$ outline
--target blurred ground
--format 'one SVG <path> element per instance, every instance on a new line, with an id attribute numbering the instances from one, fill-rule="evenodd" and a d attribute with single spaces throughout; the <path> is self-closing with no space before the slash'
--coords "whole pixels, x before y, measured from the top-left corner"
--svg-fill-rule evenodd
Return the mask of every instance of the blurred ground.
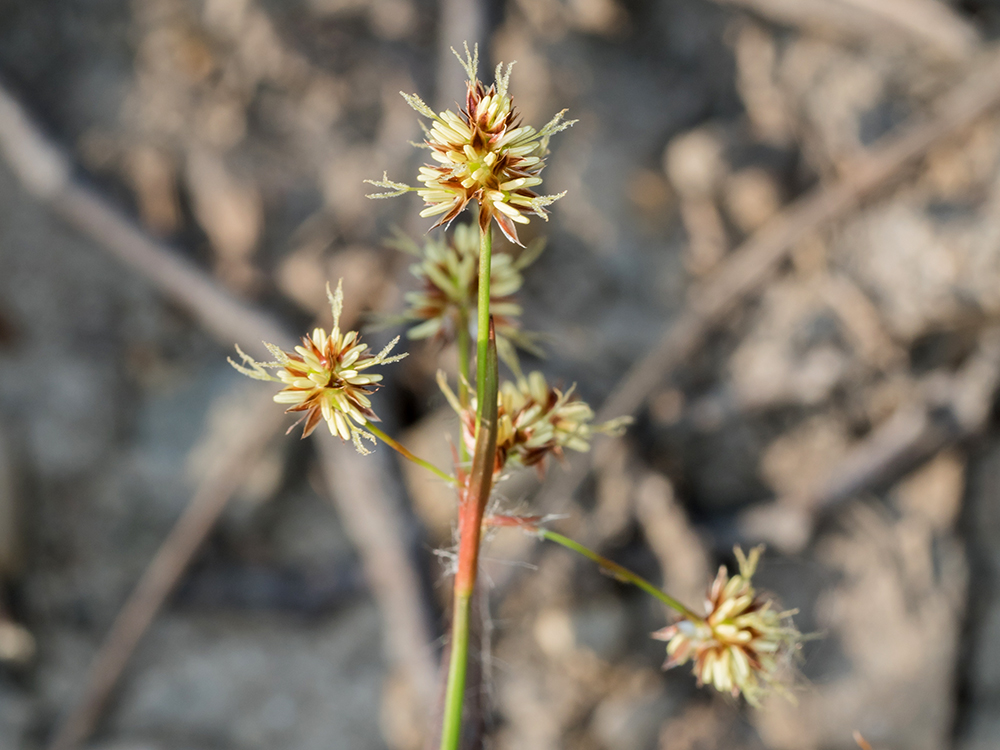
<path id="1" fill-rule="evenodd" d="M 525 327 L 548 334 L 549 358 L 526 361 L 600 405 L 688 303 L 688 289 L 722 269 L 735 248 L 800 196 L 852 172 L 884 136 L 933 114 L 933 103 L 975 66 L 1000 29 L 1000 5 L 986 0 L 947 3 L 934 0 L 499 0 L 477 4 L 446 0 L 5 0 L 0 3 L 0 78 L 73 160 L 77 177 L 245 301 L 266 309 L 298 331 L 323 310 L 325 281 L 344 276 L 349 315 L 398 312 L 411 282 L 405 257 L 382 246 L 393 225 L 420 237 L 416 198 L 367 202 L 363 178 L 413 179 L 418 119 L 396 92 L 416 92 L 442 108 L 461 96 L 461 71 L 447 47 L 479 39 L 487 61 L 516 60 L 511 89 L 527 123 L 542 123 L 564 106 L 580 123 L 554 141 L 544 188 L 569 193 L 528 235 L 550 238 L 522 291 Z M 487 736 L 497 750 L 849 749 L 855 729 L 882 750 L 985 750 L 1000 745 L 1000 440 L 994 408 L 1000 304 L 1000 115 L 990 114 L 931 148 L 917 166 L 837 223 L 796 244 L 779 273 L 655 389 L 626 440 L 611 446 L 572 504 L 541 492 L 532 472 L 501 487 L 509 501 L 567 515 L 562 527 L 694 603 L 733 543 L 770 542 L 761 582 L 824 638 L 806 644 L 797 707 L 778 701 L 756 712 L 696 688 L 686 670 L 661 674 L 662 646 L 647 637 L 665 621 L 657 606 L 558 549 L 540 549 L 514 532 L 498 534 L 489 553 Z M 0 169 L 0 748 L 43 748 L 83 687 L 87 666 L 129 592 L 257 393 L 225 364 L 229 351 L 188 314 L 28 195 L 7 166 Z M 420 748 L 423 728 L 384 641 L 388 626 L 366 584 L 355 531 L 328 502 L 311 441 L 272 440 L 131 662 L 90 746 L 102 750 Z M 451 543 L 451 497 L 441 488 L 382 455 L 374 471 L 406 489 L 400 523 L 413 550 L 434 637 L 443 631 L 446 590 L 433 548 Z M 380 395 L 386 427 L 446 463 L 440 431 L 451 427 L 433 373 L 455 355 L 414 343 Z M 912 426 L 922 441 L 868 481 L 850 484 L 858 465 Z M 370 487 L 345 468 L 341 478 L 361 498 Z M 554 465 L 545 481 L 556 488 L 567 469 Z"/>

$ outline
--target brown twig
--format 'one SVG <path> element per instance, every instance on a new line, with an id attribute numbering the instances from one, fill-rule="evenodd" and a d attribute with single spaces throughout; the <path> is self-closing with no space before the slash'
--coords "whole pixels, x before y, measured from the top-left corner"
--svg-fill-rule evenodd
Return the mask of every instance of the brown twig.
<path id="1" fill-rule="evenodd" d="M 829 34 L 842 39 L 862 40 L 870 42 L 884 39 L 887 35 L 910 43 L 915 50 L 929 56 L 952 61 L 966 61 L 974 55 L 979 43 L 979 36 L 974 27 L 946 5 L 938 0 L 715 0 L 719 3 L 746 8 L 776 22 Z"/>
<path id="2" fill-rule="evenodd" d="M 259 398 L 250 407 L 255 413 L 252 429 L 234 436 L 221 457 L 211 468 L 149 564 L 115 620 L 101 647 L 89 667 L 82 696 L 62 724 L 49 746 L 51 750 L 73 750 L 91 734 L 103 711 L 106 703 L 140 640 L 146 632 L 233 495 L 238 489 L 267 444 L 275 435 L 284 421 L 269 399 Z"/>
<path id="3" fill-rule="evenodd" d="M 21 499 L 15 476 L 14 467 L 9 448 L 11 444 L 6 433 L 0 428 L 0 582 L 16 576 L 24 567 L 24 546 Z"/>
<path id="4" fill-rule="evenodd" d="M 72 179 L 72 164 L 66 155 L 40 131 L 20 104 L 4 87 L 0 85 L 0 151 L 24 187 L 75 228 L 147 279 L 166 296 L 190 313 L 207 332 L 228 345 L 237 340 L 251 349 L 250 353 L 266 357 L 268 352 L 260 345 L 262 339 L 286 346 L 292 339 L 272 318 L 240 302 L 218 287 L 209 276 L 168 247 L 149 238 L 120 211 L 110 205 L 95 192 Z"/>
<path id="5" fill-rule="evenodd" d="M 636 412 L 667 375 L 694 354 L 710 332 L 723 321 L 728 313 L 760 289 L 801 240 L 843 218 L 877 190 L 884 187 L 925 154 L 932 146 L 964 129 L 1000 104 L 1000 48 L 993 46 L 964 78 L 937 100 L 931 117 L 908 124 L 881 140 L 834 184 L 819 187 L 791 204 L 730 254 L 713 275 L 693 288 L 686 308 L 669 324 L 657 345 L 644 357 L 633 365 L 617 384 L 597 414 L 600 421 Z M 590 464 L 576 461 L 570 471 L 548 485 L 541 507 L 554 508 L 577 491 L 592 468 L 599 470 L 613 453 L 597 444 Z"/>
<path id="6" fill-rule="evenodd" d="M 436 669 L 431 648 L 431 619 L 422 594 L 422 585 L 407 552 L 407 532 L 400 520 L 403 516 L 401 510 L 392 507 L 390 498 L 399 496 L 400 492 L 386 493 L 390 454 L 382 451 L 367 457 L 360 456 L 327 433 L 320 432 L 319 448 L 324 468 L 324 479 L 345 529 L 362 552 L 362 562 L 367 582 L 379 604 L 386 627 L 386 648 L 390 663 L 402 667 L 418 699 L 427 700 L 435 682 Z M 383 499 L 373 497 L 381 493 Z"/>
<path id="7" fill-rule="evenodd" d="M 987 422 L 1000 379 L 1000 329 L 993 326 L 982 333 L 978 350 L 956 374 L 937 373 L 923 381 L 919 401 L 905 404 L 867 437 L 854 446 L 805 496 L 784 499 L 748 511 L 740 518 L 740 537 L 767 541 L 790 553 L 799 552 L 809 540 L 818 519 L 858 494 L 894 481 L 948 447 L 979 433 Z"/>
<path id="8" fill-rule="evenodd" d="M 238 301 L 219 288 L 208 275 L 176 254 L 171 248 L 150 239 L 123 214 L 73 179 L 70 160 L 40 131 L 14 97 L 0 85 L 0 151 L 25 188 L 84 235 L 151 281 L 161 292 L 192 315 L 202 327 L 227 346 L 235 342 L 266 357 L 260 341 L 267 340 L 287 347 L 292 338 L 270 317 Z M 53 744 L 54 750 L 69 750 L 90 733 L 134 649 L 240 481 L 252 456 L 283 423 L 271 404 L 260 420 L 260 430 L 240 436 L 228 456 L 200 487 L 122 611 L 94 661 L 81 702 L 75 707 Z M 332 487 L 357 489 L 332 493 L 334 501 L 360 553 L 385 624 L 386 647 L 390 661 L 403 667 L 418 696 L 424 696 L 435 675 L 428 650 L 430 613 L 419 595 L 418 579 L 404 550 L 408 549 L 382 474 L 369 470 L 363 482 L 351 475 L 357 468 L 324 447 L 321 452 L 323 468 Z M 364 507 L 365 522 L 357 522 L 358 507 Z"/>
<path id="9" fill-rule="evenodd" d="M 926 153 L 934 144 L 964 128 L 1000 104 L 1000 52 L 995 47 L 966 78 L 939 99 L 935 107 L 936 116 L 921 122 L 909 125 L 879 142 L 834 184 L 817 188 L 789 206 L 731 254 L 713 277 L 692 290 L 687 308 L 667 329 L 657 346 L 644 358 L 629 370 L 600 411 L 599 419 L 635 412 L 668 372 L 690 357 L 710 330 L 721 322 L 731 310 L 759 288 L 788 256 L 793 247 L 812 233 L 844 217 L 862 201 L 884 186 Z"/>

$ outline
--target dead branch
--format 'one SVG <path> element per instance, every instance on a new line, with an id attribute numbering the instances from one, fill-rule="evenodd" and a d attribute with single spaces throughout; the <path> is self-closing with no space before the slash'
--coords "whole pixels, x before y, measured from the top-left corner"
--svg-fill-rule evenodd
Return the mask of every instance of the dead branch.
<path id="1" fill-rule="evenodd" d="M 238 489 L 268 443 L 279 430 L 284 420 L 269 398 L 258 398 L 247 407 L 255 412 L 252 429 L 234 436 L 223 455 L 210 469 L 117 615 L 97 654 L 90 664 L 80 699 L 61 725 L 50 745 L 50 750 L 72 750 L 90 735 L 98 722 L 108 699 L 139 642 L 186 570 L 191 560 L 214 526 L 229 500 Z"/>
<path id="2" fill-rule="evenodd" d="M 874 488 L 888 485 L 948 447 L 979 433 L 987 422 L 1000 380 L 1000 329 L 993 327 L 982 333 L 977 351 L 957 374 L 937 373 L 923 381 L 920 401 L 903 405 L 886 421 L 860 442 L 803 497 L 784 498 L 744 513 L 739 524 L 741 537 L 766 541 L 790 553 L 799 552 L 808 542 L 818 520 L 846 501 Z"/>
<path id="3" fill-rule="evenodd" d="M 390 456 L 385 450 L 364 458 L 325 432 L 320 432 L 319 449 L 325 470 L 324 479 L 345 529 L 358 546 L 374 547 L 361 557 L 366 579 L 380 607 L 388 631 L 386 647 L 390 663 L 401 666 L 417 696 L 427 698 L 433 688 L 437 671 L 431 649 L 431 619 L 422 595 L 422 586 L 408 552 L 407 531 L 402 522 L 403 513 L 386 498 L 380 502 L 372 497 L 387 490 Z"/>
<path id="4" fill-rule="evenodd" d="M 658 344 L 643 358 L 634 364 L 615 387 L 597 415 L 602 420 L 636 412 L 670 372 L 692 356 L 708 335 L 737 306 L 758 291 L 788 257 L 793 247 L 810 235 L 842 219 L 873 193 L 889 184 L 939 142 L 968 127 L 985 114 L 1000 105 L 1000 48 L 993 47 L 969 73 L 935 103 L 932 116 L 906 125 L 882 139 L 834 184 L 818 187 L 784 209 L 731 254 L 709 278 L 692 288 L 686 308 L 666 328 Z M 551 509 L 573 495 L 585 480 L 592 466 L 577 461 L 570 471 L 549 484 L 541 506 Z M 610 454 L 598 443 L 593 453 L 592 467 L 600 468 Z"/>
<path id="5" fill-rule="evenodd" d="M 1000 103 L 1000 49 L 994 48 L 971 73 L 938 100 L 934 115 L 922 122 L 912 123 L 887 136 L 835 184 L 819 187 L 784 209 L 730 255 L 709 278 L 692 289 L 686 309 L 667 327 L 656 347 L 634 365 L 617 384 L 597 414 L 600 421 L 636 412 L 670 372 L 689 359 L 726 315 L 760 289 L 800 241 L 848 215 L 864 199 L 893 180 L 938 142 L 969 126 Z M 618 454 L 607 442 L 595 444 L 591 461 L 572 461 L 568 472 L 553 472 L 535 506 L 548 511 L 563 509 L 592 471 L 602 473 Z M 795 539 L 812 528 L 784 504 L 781 513 L 772 513 L 766 520 L 769 529 Z M 494 577 L 497 588 L 502 590 L 512 578 L 514 573 L 500 571 Z M 750 535 L 750 526 L 744 522 L 742 530 Z M 920 429 L 911 429 L 907 434 L 920 435 Z"/>
<path id="6" fill-rule="evenodd" d="M 238 301 L 219 288 L 208 275 L 164 245 L 150 239 L 121 212 L 72 178 L 72 162 L 42 133 L 14 97 L 0 85 L 0 152 L 26 189 L 76 229 L 150 281 L 162 293 L 193 316 L 202 327 L 227 346 L 235 342 L 266 357 L 259 342 L 264 339 L 287 347 L 292 338 L 269 316 Z M 283 424 L 272 405 L 270 413 L 261 417 L 259 432 L 244 435 L 234 444 L 229 463 L 225 463 L 201 486 L 140 582 L 94 661 L 83 697 L 54 741 L 53 748 L 68 750 L 89 734 L 130 655 L 246 471 L 248 460 Z M 425 686 L 433 683 L 434 671 L 427 648 L 430 639 L 428 607 L 419 595 L 405 540 L 383 476 L 370 470 L 362 481 L 348 460 L 328 458 L 335 453 L 322 449 L 322 464 L 330 485 L 358 488 L 354 491 L 333 493 L 333 498 L 368 572 L 376 576 L 370 583 L 385 624 L 386 651 L 391 662 L 399 665 L 413 682 L 416 695 L 426 695 Z M 367 522 L 357 523 L 358 506 L 365 508 Z"/>
<path id="7" fill-rule="evenodd" d="M 793 246 L 813 233 L 844 217 L 863 200 L 895 178 L 906 168 L 923 156 L 931 146 L 968 126 L 1000 103 L 1000 51 L 994 48 L 966 78 L 939 99 L 935 107 L 936 117 L 906 126 L 885 138 L 832 185 L 819 187 L 790 205 L 732 253 L 710 279 L 694 287 L 689 296 L 689 304 L 676 321 L 670 324 L 656 347 L 629 370 L 600 410 L 599 419 L 635 412 L 668 372 L 690 357 L 710 330 L 721 322 L 732 309 L 758 289 L 787 257 Z"/>
<path id="8" fill-rule="evenodd" d="M 684 510 L 676 500 L 672 486 L 666 478 L 654 473 L 648 473 L 639 483 L 635 492 L 635 514 L 646 540 L 658 560 L 665 589 L 675 593 L 682 601 L 696 602 L 701 600 L 711 579 L 712 566 L 705 546 L 691 525 Z"/>
<path id="9" fill-rule="evenodd" d="M 883 41 L 886 36 L 908 42 L 913 49 L 931 57 L 951 61 L 966 61 L 972 58 L 979 45 L 979 35 L 975 28 L 940 0 L 715 0 L 721 4 L 743 7 L 780 24 L 790 25 L 847 40 L 861 40 L 869 43 Z"/>
<path id="10" fill-rule="evenodd" d="M 287 346 L 292 339 L 273 319 L 237 300 L 217 286 L 206 274 L 165 245 L 151 239 L 120 211 L 103 200 L 97 193 L 73 179 L 71 161 L 32 121 L 22 105 L 0 84 L 0 152 L 23 186 L 76 229 L 147 279 L 168 298 L 191 314 L 210 334 L 228 345 L 236 340 L 264 358 L 268 353 L 261 345 L 261 339 Z"/>

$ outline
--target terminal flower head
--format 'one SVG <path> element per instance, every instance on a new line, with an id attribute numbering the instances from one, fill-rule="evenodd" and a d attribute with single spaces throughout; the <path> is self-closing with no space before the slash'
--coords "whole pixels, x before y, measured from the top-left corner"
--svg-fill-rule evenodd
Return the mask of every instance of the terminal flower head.
<path id="1" fill-rule="evenodd" d="M 465 106 L 456 113 L 449 110 L 437 114 L 416 95 L 402 94 L 412 108 L 432 121 L 423 146 L 429 149 L 434 163 L 421 166 L 417 180 L 423 185 L 415 188 L 390 181 L 385 175 L 382 181 L 367 181 L 387 192 L 368 196 L 375 198 L 390 197 L 415 190 L 427 206 L 421 213 L 422 217 L 440 216 L 435 226 L 449 224 L 473 199 L 479 204 L 479 226 L 484 232 L 494 219 L 508 240 L 520 245 L 515 224 L 528 224 L 528 213 L 546 219 L 545 207 L 564 195 L 539 195 L 532 189 L 540 184 L 550 137 L 575 123 L 563 119 L 564 111 L 557 114 L 540 130 L 523 124 L 508 92 L 512 63 L 504 70 L 502 64 L 497 66 L 494 84 L 487 88 L 478 78 L 478 46 L 471 54 L 466 43 L 464 59 L 456 53 L 469 78 Z"/>
<path id="2" fill-rule="evenodd" d="M 264 343 L 275 359 L 271 362 L 259 363 L 236 347 L 243 364 L 229 360 L 230 364 L 242 374 L 255 379 L 281 383 L 285 387 L 274 396 L 275 402 L 289 405 L 286 412 L 302 412 L 303 432 L 303 438 L 311 434 L 321 420 L 325 420 L 332 434 L 353 442 L 359 452 L 366 453 L 360 439 L 374 441 L 374 437 L 364 429 L 367 423 L 379 421 L 371 406 L 370 396 L 384 376 L 366 371 L 373 366 L 391 363 L 404 358 L 406 354 L 390 355 L 398 337 L 377 354 L 373 354 L 356 331 L 342 332 L 339 325 L 343 304 L 342 280 L 333 294 L 327 285 L 327 292 L 333 315 L 333 329 L 329 334 L 322 328 L 317 328 L 289 353 L 272 344 Z M 267 368 L 276 369 L 276 375 L 268 372 Z"/>
<path id="3" fill-rule="evenodd" d="M 740 574 L 729 577 L 726 567 L 721 567 L 706 599 L 706 617 L 702 620 L 688 617 L 653 634 L 655 639 L 667 641 L 665 670 L 693 661 L 693 672 L 700 685 L 710 684 L 722 692 L 730 692 L 735 698 L 742 693 L 750 705 L 759 706 L 761 697 L 772 689 L 787 694 L 777 677 L 785 657 L 797 651 L 803 638 L 790 619 L 795 611 L 778 611 L 772 601 L 756 594 L 751 581 L 764 547 L 758 545 L 747 557 L 739 547 L 734 549 L 739 565 Z"/>
<path id="4" fill-rule="evenodd" d="M 563 391 L 548 384 L 543 374 L 536 371 L 526 377 L 518 377 L 516 382 L 506 381 L 501 385 L 498 395 L 498 431 L 495 473 L 499 473 L 507 466 L 538 466 L 541 470 L 548 455 L 562 457 L 564 448 L 586 453 L 595 434 L 620 435 L 632 418 L 625 417 L 594 425 L 594 411 L 575 394 L 575 386 Z M 463 410 L 439 373 L 439 383 L 452 406 L 461 416 L 463 437 L 471 451 L 475 443 L 476 417 L 476 400 L 473 395 L 469 408 Z"/>

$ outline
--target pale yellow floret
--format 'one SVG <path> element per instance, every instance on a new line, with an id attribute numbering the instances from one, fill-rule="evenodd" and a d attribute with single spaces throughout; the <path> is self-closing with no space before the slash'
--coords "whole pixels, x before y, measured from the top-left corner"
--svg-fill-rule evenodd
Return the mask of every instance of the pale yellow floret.
<path id="1" fill-rule="evenodd" d="M 668 641 L 666 650 L 672 667 L 694 659 L 694 672 L 701 682 L 734 695 L 743 694 L 751 705 L 758 705 L 760 697 L 769 689 L 785 692 L 777 675 L 780 655 L 792 654 L 803 639 L 789 618 L 795 611 L 777 612 L 771 608 L 771 603 L 758 598 L 751 583 L 762 549 L 757 547 L 747 556 L 737 547 L 736 553 L 741 573 L 730 577 L 722 567 L 710 592 L 706 619 L 698 622 L 686 619 L 654 635 Z"/>
<path id="2" fill-rule="evenodd" d="M 327 285 L 326 291 L 333 319 L 333 327 L 330 333 L 319 327 L 312 330 L 304 344 L 294 347 L 296 358 L 270 343 L 265 345 L 275 358 L 273 362 L 258 363 L 236 346 L 243 363 L 229 362 L 241 373 L 256 379 L 281 383 L 285 388 L 272 397 L 275 402 L 290 405 L 292 411 L 304 411 L 309 418 L 305 434 L 312 430 L 320 416 L 326 421 L 330 431 L 365 451 L 360 441 L 374 439 L 369 435 L 358 435 L 368 423 L 368 418 L 361 408 L 368 411 L 372 405 L 363 388 L 381 381 L 382 374 L 360 372 L 374 366 L 392 363 L 402 359 L 406 354 L 390 355 L 398 340 L 398 336 L 374 356 L 363 356 L 367 350 L 356 331 L 340 332 L 340 319 L 343 309 L 342 280 L 334 291 Z M 277 369 L 277 374 L 268 373 L 266 368 Z"/>
<path id="3" fill-rule="evenodd" d="M 466 45 L 464 57 L 454 52 L 470 77 L 470 96 L 474 97 L 471 111 L 461 114 L 448 110 L 435 114 L 419 96 L 403 93 L 404 98 L 413 109 L 430 120 L 430 127 L 425 127 L 426 147 L 431 148 L 434 166 L 421 166 L 417 180 L 426 187 L 416 188 L 390 181 L 385 174 L 381 181 L 367 181 L 386 191 L 369 197 L 392 197 L 415 189 L 426 204 L 420 215 L 426 218 L 445 215 L 450 219 L 456 210 L 475 198 L 480 204 L 481 222 L 494 217 L 508 238 L 519 243 L 512 223 L 530 223 L 524 212 L 503 207 L 513 202 L 545 219 L 544 207 L 562 196 L 522 196 L 484 199 L 481 190 L 500 184 L 504 191 L 526 190 L 542 183 L 538 174 L 523 176 L 525 170 L 540 172 L 550 136 L 574 124 L 564 119 L 564 111 L 557 113 L 540 131 L 528 125 L 510 127 L 517 119 L 508 90 L 513 64 L 496 67 L 494 88 L 487 89 L 474 77 L 478 68 L 478 47 L 471 54 Z M 504 166 L 496 172 L 502 156 Z"/>
<path id="4" fill-rule="evenodd" d="M 572 399 L 573 387 L 564 392 L 550 388 L 543 375 L 536 371 L 513 382 L 503 382 L 498 394 L 498 448 L 508 463 L 532 465 L 538 463 L 546 453 L 567 449 L 582 452 L 590 450 L 590 441 L 596 433 L 619 434 L 629 418 L 601 424 L 592 424 L 594 413 L 585 403 Z M 450 396 L 448 401 L 460 414 L 464 412 Z M 475 410 L 475 399 L 469 409 Z M 556 395 L 553 403 L 550 394 Z"/>

